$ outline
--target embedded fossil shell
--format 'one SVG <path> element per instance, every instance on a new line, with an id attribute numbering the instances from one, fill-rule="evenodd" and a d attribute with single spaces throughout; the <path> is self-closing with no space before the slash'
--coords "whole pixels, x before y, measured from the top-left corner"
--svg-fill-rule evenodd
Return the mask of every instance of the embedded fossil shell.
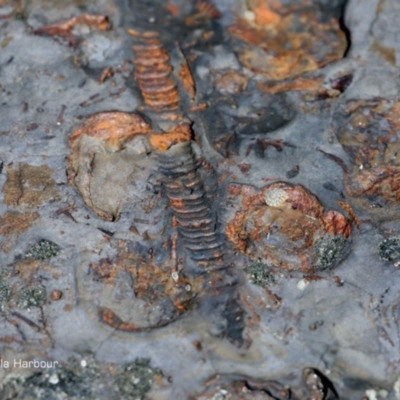
<path id="1" fill-rule="evenodd" d="M 151 329 L 167 325 L 177 318 L 186 311 L 186 307 L 196 295 L 200 288 L 196 282 L 188 277 L 181 271 L 177 280 L 173 280 L 169 260 L 160 253 L 160 261 L 151 260 L 142 253 L 147 251 L 135 242 L 125 241 L 111 242 L 107 245 L 107 249 L 114 249 L 115 255 L 111 258 L 97 258 L 87 252 L 77 267 L 77 283 L 82 305 L 90 317 L 118 330 L 131 332 Z M 186 288 L 187 284 L 192 288 L 189 292 Z M 147 305 L 144 312 L 143 304 Z"/>
<path id="2" fill-rule="evenodd" d="M 344 104 L 338 109 L 333 118 L 333 128 L 337 137 L 348 157 L 349 163 L 342 167 L 345 171 L 345 185 L 347 193 L 353 197 L 352 201 L 359 207 L 364 209 L 367 213 L 375 215 L 380 219 L 389 219 L 398 214 L 400 194 L 400 142 L 398 133 L 400 126 L 400 102 L 376 98 L 368 100 L 351 100 Z"/>
<path id="3" fill-rule="evenodd" d="M 129 181 L 137 169 L 128 154 L 143 152 L 140 148 L 146 147 L 149 133 L 153 129 L 139 114 L 120 112 L 104 112 L 91 115 L 73 132 L 69 139 L 71 150 L 67 172 L 69 183 L 76 186 L 88 207 L 103 219 L 110 220 L 118 219 L 122 202 L 127 198 L 126 192 Z M 142 158 L 138 156 L 135 160 L 137 162 Z M 104 196 L 105 190 L 109 195 Z M 117 175 L 112 171 L 118 171 Z"/>
<path id="4" fill-rule="evenodd" d="M 300 185 L 293 185 L 283 182 L 277 182 L 260 190 L 250 186 L 234 187 L 231 192 L 240 198 L 242 203 L 232 220 L 228 223 L 226 231 L 228 239 L 232 242 L 239 251 L 245 254 L 252 260 L 256 260 L 288 270 L 298 270 L 309 272 L 334 266 L 346 256 L 350 241 L 348 240 L 352 232 L 351 222 L 342 214 L 334 209 L 326 211 L 316 196 Z"/>
<path id="5" fill-rule="evenodd" d="M 267 192 L 264 198 L 266 204 L 271 207 L 278 207 L 282 205 L 288 198 L 289 197 L 285 190 L 280 188 L 273 188 Z"/>

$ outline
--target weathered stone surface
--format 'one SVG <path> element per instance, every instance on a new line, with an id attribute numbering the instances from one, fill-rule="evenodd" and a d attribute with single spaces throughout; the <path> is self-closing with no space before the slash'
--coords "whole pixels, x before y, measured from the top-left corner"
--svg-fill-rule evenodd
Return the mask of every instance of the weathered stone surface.
<path id="1" fill-rule="evenodd" d="M 289 388 L 293 399 L 400 399 L 399 276 L 398 162 L 399 30 L 400 7 L 397 0 L 251 0 L 182 1 L 100 0 L 55 1 L 50 0 L 0 1 L 0 79 L 2 94 L 0 141 L 0 398 L 93 399 L 147 398 L 152 399 L 287 398 Z M 135 115 L 145 126 L 137 135 L 108 119 L 109 127 L 99 137 L 96 116 Z M 60 362 L 45 369 L 14 364 L 14 360 Z M 277 220 L 280 228 L 274 253 L 268 243 Z M 174 110 L 159 110 L 153 101 L 167 101 L 171 94 Z M 249 189 L 254 201 L 245 193 L 232 199 L 232 187 Z M 297 190 L 308 203 L 301 208 L 290 195 Z M 55 243 L 60 250 L 39 248 L 31 251 L 41 241 Z M 147 59 L 139 46 L 157 47 Z M 289 268 L 281 268 L 283 253 Z M 193 261 L 192 252 L 206 259 Z M 233 236 L 225 234 L 236 223 Z"/>

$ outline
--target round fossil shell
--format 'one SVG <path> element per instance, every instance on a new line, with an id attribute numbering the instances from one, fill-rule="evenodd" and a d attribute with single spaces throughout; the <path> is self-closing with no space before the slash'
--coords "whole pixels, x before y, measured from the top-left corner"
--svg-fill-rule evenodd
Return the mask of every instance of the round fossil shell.
<path id="1" fill-rule="evenodd" d="M 71 150 L 67 172 L 69 183 L 76 186 L 88 207 L 99 216 L 106 220 L 113 221 L 118 219 L 123 205 L 129 203 L 129 190 L 137 191 L 142 182 L 149 177 L 149 165 L 147 153 L 149 149 L 148 137 L 152 134 L 152 126 L 139 114 L 117 111 L 93 113 L 73 132 L 69 138 Z"/>
<path id="2" fill-rule="evenodd" d="M 259 262 L 292 271 L 314 272 L 335 266 L 344 259 L 348 252 L 352 228 L 351 223 L 344 215 L 335 210 L 326 210 L 315 195 L 301 185 L 293 185 L 283 182 L 277 182 L 269 186 L 259 189 L 245 184 L 236 193 L 241 203 L 234 217 L 227 225 L 226 232 L 228 238 L 242 254 L 246 254 L 252 262 Z"/>
<path id="3" fill-rule="evenodd" d="M 278 207 L 282 205 L 288 198 L 289 197 L 285 190 L 280 188 L 273 188 L 267 192 L 264 198 L 266 204 L 271 207 Z"/>

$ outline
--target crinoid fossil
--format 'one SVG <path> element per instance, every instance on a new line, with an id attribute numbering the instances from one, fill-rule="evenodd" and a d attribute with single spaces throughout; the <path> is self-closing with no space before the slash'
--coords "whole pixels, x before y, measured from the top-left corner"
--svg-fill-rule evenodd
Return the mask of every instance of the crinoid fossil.
<path id="1" fill-rule="evenodd" d="M 102 322 L 116 329 L 127 331 L 142 331 L 166 325 L 187 311 L 196 299 L 208 315 L 210 309 L 219 313 L 218 318 L 227 320 L 225 331 L 221 333 L 240 346 L 250 343 L 243 335 L 245 324 L 245 311 L 239 300 L 237 278 L 231 264 L 224 259 L 224 246 L 218 227 L 217 217 L 213 211 L 200 174 L 198 170 L 201 165 L 196 159 L 192 148 L 195 136 L 191 124 L 179 106 L 180 102 L 178 87 L 173 76 L 168 53 L 164 48 L 157 32 L 141 32 L 130 30 L 130 34 L 134 37 L 135 77 L 154 126 L 158 126 L 158 131 L 137 114 L 115 113 L 105 113 L 93 116 L 74 132 L 70 139 L 72 153 L 69 170 L 70 182 L 76 184 L 88 206 L 104 219 L 111 219 L 110 214 L 100 209 L 91 198 L 91 174 L 99 154 L 124 151 L 130 142 L 140 137 L 144 147 L 143 157 L 150 156 L 169 206 L 169 212 L 165 221 L 172 218 L 178 231 L 181 245 L 173 247 L 174 235 L 166 226 L 165 234 L 170 237 L 171 251 L 180 253 L 171 258 L 183 258 L 184 262 L 178 271 L 163 250 L 155 250 L 131 243 L 126 245 L 131 251 L 118 252 L 119 256 L 110 264 L 101 261 L 99 266 L 92 268 L 86 264 L 80 267 L 78 279 L 82 297 L 89 300 L 91 309 L 96 308 Z M 158 317 L 151 318 L 149 323 L 138 323 L 133 313 L 125 311 L 127 303 L 134 301 L 129 295 L 122 301 L 114 300 L 109 286 L 122 284 L 131 280 L 135 296 L 147 302 L 148 306 L 162 311 Z M 154 237 L 154 249 L 163 249 L 162 237 Z M 139 162 L 141 154 L 131 155 L 132 161 Z M 149 275 L 144 273 L 152 265 L 153 273 Z M 92 296 L 87 291 L 97 294 Z M 146 296 L 146 292 L 154 294 Z"/>
<path id="2" fill-rule="evenodd" d="M 169 62 L 170 56 L 163 46 L 160 40 L 159 33 L 154 31 L 141 32 L 131 29 L 128 32 L 134 37 L 133 49 L 135 56 L 134 63 L 136 68 L 135 71 L 135 77 L 142 95 L 145 104 L 155 111 L 164 111 L 177 110 L 179 107 L 180 97 L 176 82 L 171 75 L 173 69 Z"/>

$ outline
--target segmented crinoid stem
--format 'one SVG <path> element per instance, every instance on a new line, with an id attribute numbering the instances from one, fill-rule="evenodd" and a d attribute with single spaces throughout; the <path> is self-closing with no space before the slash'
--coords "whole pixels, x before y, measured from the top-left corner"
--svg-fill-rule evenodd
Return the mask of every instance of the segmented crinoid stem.
<path id="1" fill-rule="evenodd" d="M 204 295 L 209 299 L 201 305 L 207 314 L 217 309 L 222 310 L 221 315 L 226 321 L 226 329 L 222 334 L 232 342 L 239 346 L 247 345 L 248 343 L 243 336 L 243 331 L 246 327 L 245 314 L 238 296 L 237 287 L 238 279 L 231 266 L 223 260 L 223 243 L 218 239 L 216 217 L 207 201 L 206 194 L 202 180 L 197 170 L 197 164 L 191 146 L 191 142 L 187 141 L 173 146 L 169 150 L 159 153 L 160 168 L 165 177 L 164 184 L 171 208 L 178 223 L 178 231 L 191 258 L 196 262 L 199 269 L 199 278 L 204 277 L 203 285 Z"/>
<path id="2" fill-rule="evenodd" d="M 266 194 L 264 199 L 266 204 L 271 207 L 278 207 L 282 205 L 288 198 L 289 197 L 285 190 L 280 188 L 271 188 Z"/>
<path id="3" fill-rule="evenodd" d="M 218 239 L 216 233 L 216 218 L 212 213 L 206 199 L 206 195 L 202 181 L 197 171 L 197 167 L 191 147 L 191 142 L 189 141 L 174 146 L 169 150 L 159 154 L 160 163 L 160 167 L 166 179 L 164 184 L 171 208 L 179 225 L 178 230 L 184 241 L 186 249 L 190 252 L 191 258 L 196 261 L 216 261 L 222 259 L 222 244 Z"/>
<path id="4" fill-rule="evenodd" d="M 222 317 L 226 319 L 227 325 L 225 335 L 232 341 L 241 345 L 245 342 L 242 333 L 245 327 L 244 313 L 235 288 L 238 281 L 230 265 L 226 264 L 223 259 L 223 245 L 218 237 L 216 217 L 208 203 L 202 179 L 197 170 L 197 164 L 191 146 L 191 136 L 184 130 L 180 132 L 177 125 L 174 131 L 166 132 L 153 136 L 154 140 L 150 142 L 159 159 L 160 169 L 164 176 L 163 182 L 172 212 L 178 224 L 178 230 L 188 254 L 198 267 L 193 278 L 203 279 L 202 286 L 205 295 L 209 298 L 212 310 L 218 309 L 222 311 Z M 154 32 L 148 32 L 140 33 L 131 29 L 129 33 L 134 36 L 135 65 L 136 69 L 135 75 L 145 103 L 156 113 L 177 110 L 179 106 L 180 98 L 177 85 L 172 75 L 172 67 L 169 62 L 169 55 L 162 45 L 158 33 Z"/>
<path id="5" fill-rule="evenodd" d="M 134 43 L 132 47 L 135 55 L 134 64 L 136 68 L 135 72 L 135 76 L 145 104 L 155 111 L 169 111 L 178 109 L 180 98 L 176 82 L 172 76 L 172 72 L 173 68 L 170 64 L 170 56 L 161 43 L 158 32 L 148 31 L 142 33 L 131 29 L 128 31 L 134 38 Z"/>

